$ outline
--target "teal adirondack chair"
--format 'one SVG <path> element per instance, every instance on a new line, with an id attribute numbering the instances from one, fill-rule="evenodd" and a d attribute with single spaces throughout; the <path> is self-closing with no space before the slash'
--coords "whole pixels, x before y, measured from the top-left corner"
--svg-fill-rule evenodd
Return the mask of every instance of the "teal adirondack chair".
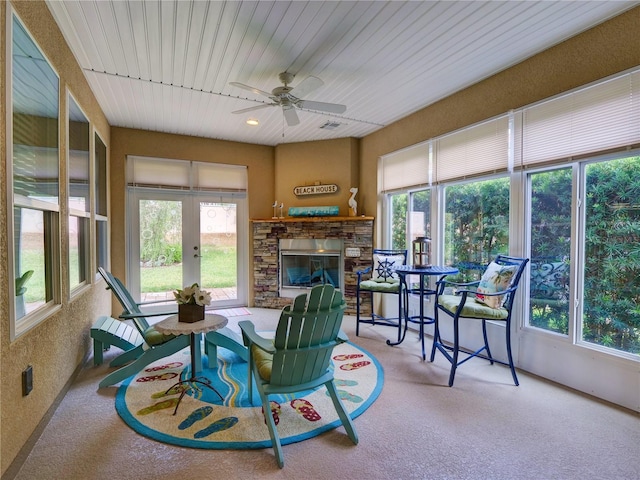
<path id="1" fill-rule="evenodd" d="M 154 316 L 164 316 L 177 314 L 177 307 L 171 311 L 157 312 L 143 312 L 140 307 L 154 302 L 137 303 L 121 281 L 103 268 L 99 268 L 99 272 L 122 307 L 124 312 L 118 317 L 123 320 L 131 320 L 144 341 L 140 342 L 117 357 L 110 363 L 110 367 L 122 367 L 108 375 L 99 383 L 99 388 L 113 385 L 137 373 L 151 363 L 181 350 L 190 345 L 190 335 L 166 335 L 159 332 L 147 322 L 146 318 Z M 244 359 L 248 358 L 247 348 L 233 339 L 238 336 L 226 328 L 213 332 L 209 332 L 206 337 L 205 349 L 210 356 L 216 354 L 216 344 L 234 351 Z M 192 366 L 196 372 L 200 371 L 202 363 L 200 349 L 195 349 L 196 364 Z M 107 332 L 92 329 L 92 336 L 102 335 L 101 340 Z M 119 346 L 123 346 L 114 339 L 104 342 Z M 210 359 L 209 364 L 216 364 Z"/>
<path id="2" fill-rule="evenodd" d="M 307 294 L 302 294 L 295 298 L 293 305 L 285 307 L 282 311 L 273 341 L 257 335 L 252 321 L 243 321 L 239 322 L 245 344 L 249 350 L 249 395 L 252 404 L 252 379 L 254 379 L 259 393 L 267 426 L 272 442 L 278 466 L 282 468 L 284 464 L 282 448 L 268 398 L 272 394 L 292 393 L 325 386 L 342 423 L 350 439 L 357 445 L 358 439 L 354 426 L 337 393 L 330 364 L 333 347 L 348 340 L 340 329 L 346 305 L 341 292 L 326 284 L 313 287 L 307 300 Z"/>

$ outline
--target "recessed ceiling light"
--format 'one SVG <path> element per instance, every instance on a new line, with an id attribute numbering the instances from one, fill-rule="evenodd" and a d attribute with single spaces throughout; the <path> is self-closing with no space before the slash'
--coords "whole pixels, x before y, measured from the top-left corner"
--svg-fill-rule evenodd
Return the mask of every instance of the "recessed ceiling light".
<path id="1" fill-rule="evenodd" d="M 259 125 L 259 121 L 258 120 L 253 118 L 250 118 L 246 120 L 246 124 L 247 124 L 251 126 L 255 126 Z"/>

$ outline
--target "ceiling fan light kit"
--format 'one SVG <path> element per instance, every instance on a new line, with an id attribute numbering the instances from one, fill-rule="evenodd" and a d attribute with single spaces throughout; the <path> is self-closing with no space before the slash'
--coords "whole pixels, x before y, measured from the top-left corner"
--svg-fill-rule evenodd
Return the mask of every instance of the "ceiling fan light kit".
<path id="1" fill-rule="evenodd" d="M 294 126 L 301 123 L 295 109 L 300 109 L 312 112 L 324 112 L 336 114 L 340 114 L 346 111 L 346 105 L 306 100 L 301 98 L 324 85 L 323 81 L 317 77 L 309 76 L 303 80 L 300 84 L 295 87 L 289 87 L 290 83 L 294 80 L 295 75 L 288 72 L 283 72 L 279 74 L 279 79 L 284 84 L 273 89 L 271 93 L 265 91 L 239 82 L 230 82 L 230 85 L 250 91 L 258 95 L 264 96 L 270 99 L 272 103 L 267 103 L 231 112 L 235 114 L 245 113 L 256 110 L 273 106 L 280 106 L 283 112 L 284 118 L 288 126 Z"/>

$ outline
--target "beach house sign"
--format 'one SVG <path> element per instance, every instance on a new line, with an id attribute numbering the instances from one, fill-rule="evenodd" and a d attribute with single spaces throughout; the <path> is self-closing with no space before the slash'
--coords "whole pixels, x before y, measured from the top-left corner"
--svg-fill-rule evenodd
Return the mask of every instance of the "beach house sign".
<path id="1" fill-rule="evenodd" d="M 316 185 L 298 186 L 294 187 L 293 191 L 296 196 L 313 195 L 331 194 L 338 192 L 338 186 L 335 184 L 323 184 L 321 185 Z"/>

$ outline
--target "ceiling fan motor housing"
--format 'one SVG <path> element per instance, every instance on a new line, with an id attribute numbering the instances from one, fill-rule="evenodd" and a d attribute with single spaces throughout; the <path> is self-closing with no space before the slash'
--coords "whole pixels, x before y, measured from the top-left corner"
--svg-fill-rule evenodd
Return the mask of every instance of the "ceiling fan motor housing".
<path id="1" fill-rule="evenodd" d="M 272 90 L 272 94 L 277 97 L 285 96 L 293 89 L 292 87 L 284 86 L 279 86 L 281 87 L 277 87 Z"/>
<path id="2" fill-rule="evenodd" d="M 281 82 L 285 85 L 285 87 L 292 82 L 295 77 L 295 75 L 288 72 L 283 72 L 279 74 L 279 78 Z"/>

